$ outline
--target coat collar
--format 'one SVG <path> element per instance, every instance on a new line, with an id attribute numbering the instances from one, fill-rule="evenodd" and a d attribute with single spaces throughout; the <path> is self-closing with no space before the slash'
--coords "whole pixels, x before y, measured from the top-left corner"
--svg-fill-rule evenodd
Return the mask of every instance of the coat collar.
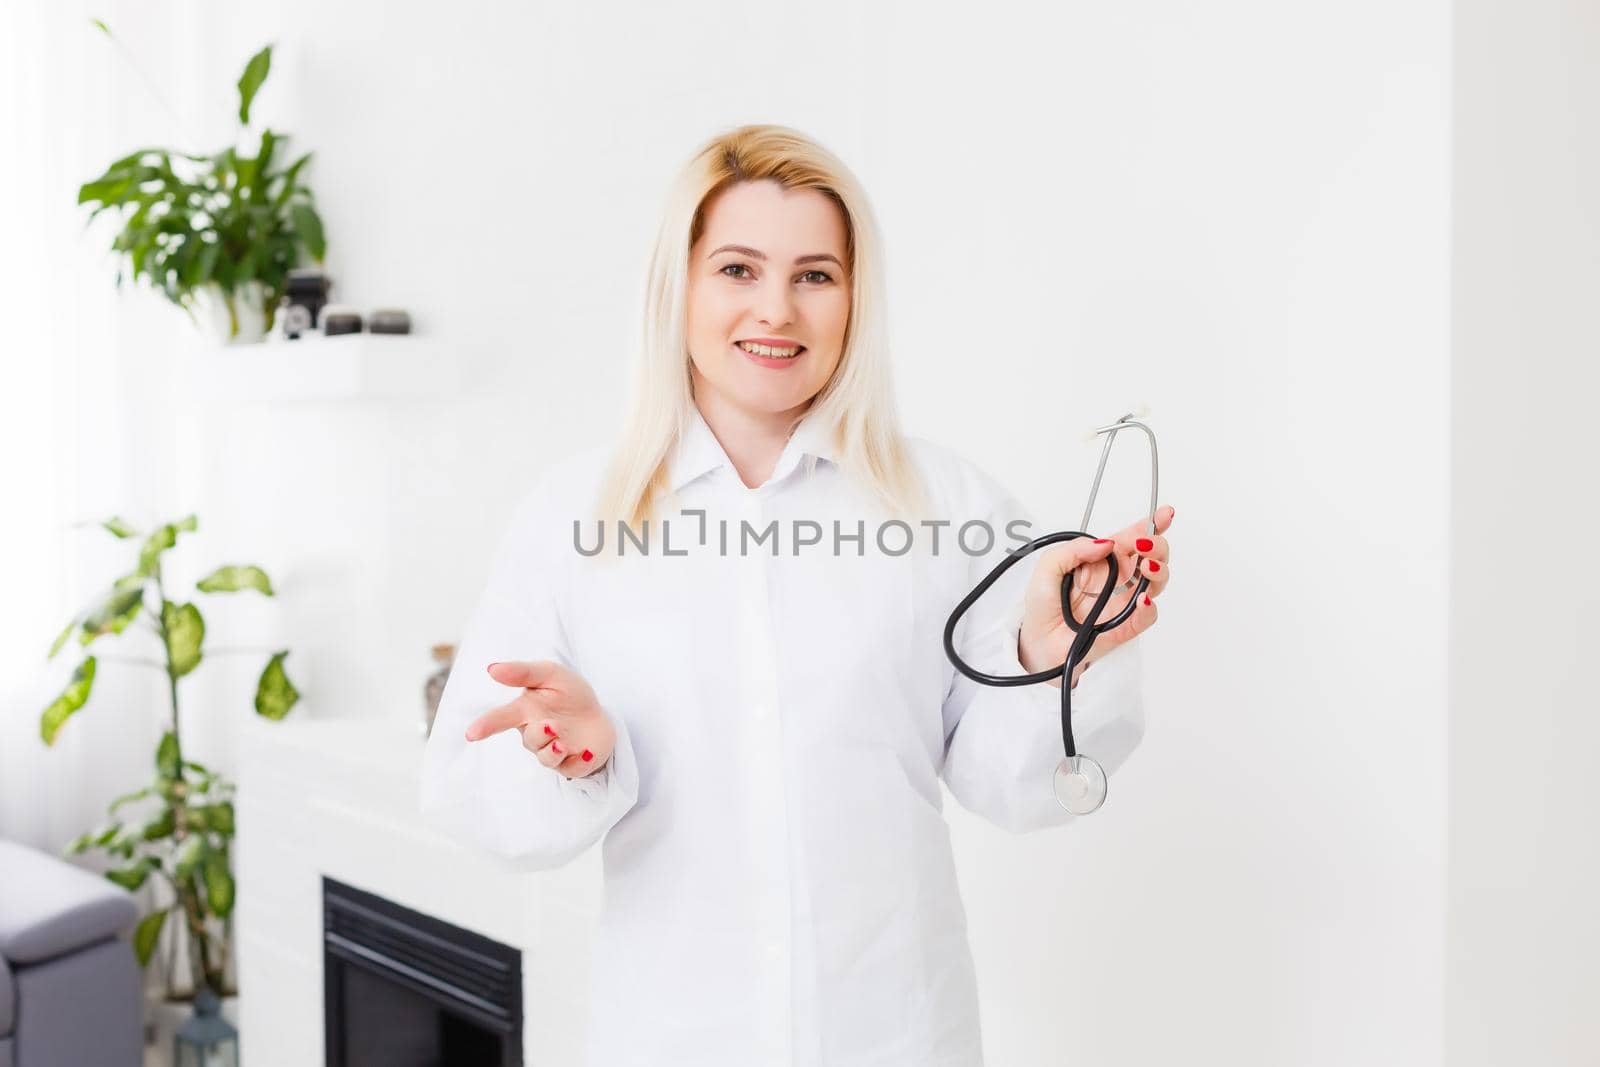
<path id="1" fill-rule="evenodd" d="M 732 468 L 732 463 L 697 407 L 691 401 L 688 429 L 674 448 L 669 475 L 670 491 L 675 493 L 688 483 L 709 472 L 725 466 Z M 768 485 L 786 476 L 797 466 L 803 456 L 808 455 L 837 464 L 837 451 L 829 428 L 813 409 L 808 411 L 791 435 L 769 479 Z"/>

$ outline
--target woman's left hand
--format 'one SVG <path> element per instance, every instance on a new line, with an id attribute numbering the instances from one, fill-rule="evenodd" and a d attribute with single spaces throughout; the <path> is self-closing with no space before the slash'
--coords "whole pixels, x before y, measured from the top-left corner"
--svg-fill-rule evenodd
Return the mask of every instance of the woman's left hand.
<path id="1" fill-rule="evenodd" d="M 1099 618 L 1112 619 L 1127 605 L 1139 577 L 1149 578 L 1149 585 L 1139 605 L 1120 626 L 1099 635 L 1072 677 L 1074 687 L 1087 666 L 1149 628 L 1157 619 L 1155 601 L 1165 589 L 1170 575 L 1168 540 L 1162 535 L 1170 526 L 1176 512 L 1168 505 L 1156 510 L 1157 534 L 1149 535 L 1149 518 L 1141 518 L 1102 542 L 1080 538 L 1043 550 L 1029 581 L 1019 641 L 1019 660 L 1029 674 L 1063 664 L 1077 633 L 1067 626 L 1062 613 L 1061 582 L 1068 571 L 1074 571 L 1069 606 L 1080 628 L 1110 575 L 1109 556 L 1115 555 L 1119 582 Z M 1135 586 L 1123 584 L 1131 576 Z M 1060 687 L 1060 677 L 1049 683 Z"/>

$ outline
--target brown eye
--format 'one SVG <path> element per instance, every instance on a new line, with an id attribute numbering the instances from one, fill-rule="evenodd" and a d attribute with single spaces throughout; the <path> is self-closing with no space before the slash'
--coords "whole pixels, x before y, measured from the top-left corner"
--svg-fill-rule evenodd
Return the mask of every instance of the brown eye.
<path id="1" fill-rule="evenodd" d="M 727 275 L 728 271 L 733 270 L 744 271 L 748 274 L 748 269 L 744 264 L 729 264 L 718 271 L 730 277 L 740 278 L 744 277 L 740 275 Z"/>
<path id="2" fill-rule="evenodd" d="M 818 280 L 818 284 L 829 282 L 832 280 L 828 274 L 819 270 L 813 270 L 804 273 L 801 277 L 804 279 L 814 277 Z"/>

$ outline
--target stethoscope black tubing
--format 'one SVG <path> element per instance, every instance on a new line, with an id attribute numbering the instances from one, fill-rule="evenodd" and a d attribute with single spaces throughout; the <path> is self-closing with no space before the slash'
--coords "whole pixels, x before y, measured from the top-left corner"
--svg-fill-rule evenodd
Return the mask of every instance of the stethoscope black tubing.
<path id="1" fill-rule="evenodd" d="M 1070 593 L 1074 570 L 1063 575 L 1060 594 L 1063 620 L 1077 635 L 1069 649 L 1065 663 L 1048 670 L 1018 675 L 993 675 L 977 670 L 963 661 L 955 650 L 953 636 L 961 617 L 1005 571 L 1026 556 L 1043 547 L 1092 535 L 1073 531 L 1062 531 L 1041 536 L 1016 549 L 1007 551 L 1006 556 L 954 609 L 944 630 L 944 648 L 949 659 L 961 673 L 982 684 L 999 687 L 1029 685 L 1063 677 L 1061 721 L 1065 757 L 1077 756 L 1071 725 L 1071 673 L 1086 655 L 1099 635 L 1120 625 L 1136 608 L 1139 597 L 1149 585 L 1148 577 L 1141 575 L 1133 596 L 1123 610 L 1108 622 L 1100 624 L 1097 619 L 1118 584 L 1118 567 L 1114 552 L 1106 557 L 1111 573 L 1082 625 L 1076 622 L 1070 606 Z"/>

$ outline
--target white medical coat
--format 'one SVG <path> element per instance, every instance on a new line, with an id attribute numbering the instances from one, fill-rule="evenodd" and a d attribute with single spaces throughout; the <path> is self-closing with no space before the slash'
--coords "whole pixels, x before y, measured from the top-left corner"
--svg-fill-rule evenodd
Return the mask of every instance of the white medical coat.
<path id="1" fill-rule="evenodd" d="M 591 517 L 606 452 L 594 448 L 554 464 L 528 491 L 505 534 L 463 638 L 426 750 L 420 797 L 430 823 L 532 870 L 560 866 L 603 838 L 604 898 L 591 974 L 587 1048 L 589 1067 L 980 1067 L 982 1059 L 976 984 L 939 782 L 965 807 L 1013 833 L 1071 823 L 1052 795 L 1052 775 L 1063 754 L 1056 687 L 982 687 L 955 671 L 942 649 L 948 612 L 1012 547 L 1047 530 L 1006 526 L 1028 514 L 994 479 L 954 453 L 919 437 L 908 441 L 943 528 L 881 526 L 882 518 L 836 467 L 825 429 L 808 416 L 761 487 L 746 488 L 698 411 L 671 461 L 667 545 L 652 520 L 647 553 L 628 540 L 619 559 L 616 524 L 604 526 L 606 565 L 577 551 L 594 549 L 600 529 Z M 556 659 L 590 682 L 618 735 L 610 762 L 589 777 L 572 779 L 537 762 L 514 730 L 469 744 L 465 724 L 517 695 L 486 675 L 490 661 Z M 1090 665 L 1073 693 L 1076 745 L 1114 774 L 1143 736 L 1138 640 Z M 1036 553 L 1014 564 L 964 618 L 955 636 L 965 661 L 989 673 L 1018 674 L 1017 630 Z M 955 544 L 963 522 L 984 519 L 995 533 L 989 552 L 973 556 Z M 968 528 L 966 545 L 983 549 L 981 529 Z"/>

